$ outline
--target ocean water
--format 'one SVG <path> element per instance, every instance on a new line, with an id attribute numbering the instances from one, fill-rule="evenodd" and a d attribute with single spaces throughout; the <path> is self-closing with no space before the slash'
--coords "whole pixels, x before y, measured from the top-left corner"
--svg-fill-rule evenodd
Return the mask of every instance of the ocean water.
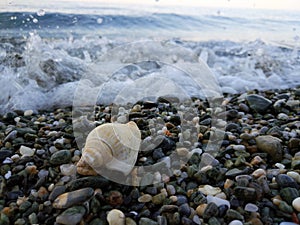
<path id="1" fill-rule="evenodd" d="M 128 5 L 121 6 L 111 5 L 67 4 L 42 6 L 30 1 L 26 4 L 13 5 L 8 2 L 1 3 L 0 16 L 0 113 L 18 109 L 24 110 L 29 109 L 39 110 L 73 105 L 76 98 L 83 98 L 88 103 L 111 103 L 115 101 L 135 101 L 139 98 L 161 95 L 203 96 L 203 89 L 212 87 L 209 82 L 213 82 L 214 88 L 222 93 L 239 93 L 254 89 L 260 90 L 293 88 L 300 85 L 300 60 L 299 56 L 300 38 L 300 12 L 277 11 L 257 9 L 235 9 L 168 7 L 143 7 Z M 190 67 L 202 70 L 194 83 L 193 78 L 185 69 Z"/>

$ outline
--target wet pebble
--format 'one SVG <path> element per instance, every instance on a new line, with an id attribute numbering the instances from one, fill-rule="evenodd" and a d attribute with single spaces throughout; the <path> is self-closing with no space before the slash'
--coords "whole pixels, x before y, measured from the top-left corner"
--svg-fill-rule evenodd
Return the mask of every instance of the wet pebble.
<path id="1" fill-rule="evenodd" d="M 60 209 L 67 208 L 74 205 L 82 203 L 88 199 L 93 195 L 94 191 L 92 188 L 85 188 L 71 192 L 68 192 L 60 195 L 55 199 L 53 203 L 53 207 L 56 208 Z"/>
<path id="2" fill-rule="evenodd" d="M 50 162 L 51 164 L 56 165 L 66 164 L 70 162 L 71 160 L 71 152 L 68 150 L 61 150 L 59 151 L 58 151 L 51 155 Z"/>
<path id="3" fill-rule="evenodd" d="M 293 208 L 298 212 L 300 212 L 300 197 L 298 197 L 294 199 L 292 203 Z"/>
<path id="4" fill-rule="evenodd" d="M 79 223 L 82 219 L 86 211 L 84 207 L 82 206 L 75 206 L 70 208 L 69 208 L 59 215 L 57 216 L 56 221 L 57 223 L 67 225 L 74 225 Z"/>
<path id="5" fill-rule="evenodd" d="M 282 154 L 283 156 L 282 149 L 281 140 L 275 137 L 268 135 L 264 135 L 266 136 L 259 136 L 255 138 L 255 139 L 258 149 L 264 152 L 268 153 L 268 154 L 272 159 L 275 162 L 280 162 L 282 159 Z"/>

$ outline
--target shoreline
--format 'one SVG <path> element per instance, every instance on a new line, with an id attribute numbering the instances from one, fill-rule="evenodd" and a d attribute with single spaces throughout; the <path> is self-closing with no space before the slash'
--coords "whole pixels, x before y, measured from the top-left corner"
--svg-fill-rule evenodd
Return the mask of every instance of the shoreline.
<path id="1" fill-rule="evenodd" d="M 107 213 L 116 208 L 126 215 L 126 224 L 136 224 L 140 225 L 153 224 L 281 224 L 288 222 L 300 223 L 300 195 L 299 191 L 300 181 L 300 131 L 299 112 L 300 88 L 294 88 L 285 90 L 249 91 L 250 98 L 244 94 L 225 95 L 223 104 L 226 109 L 227 124 L 224 130 L 224 138 L 214 158 L 213 166 L 204 162 L 206 145 L 216 130 L 211 128 L 212 121 L 211 110 L 204 101 L 193 101 L 193 107 L 197 109 L 198 118 L 192 118 L 193 124 L 199 131 L 196 143 L 180 142 L 180 119 L 171 104 L 165 101 L 155 102 L 140 102 L 129 114 L 142 130 L 142 135 L 144 139 L 153 127 L 156 135 L 164 136 L 168 143 L 139 155 L 137 166 L 150 165 L 165 159 L 175 150 L 184 162 L 188 151 L 193 150 L 192 157 L 170 174 L 163 172 L 155 175 L 150 173 L 142 179 L 155 179 L 162 182 L 154 185 L 136 187 L 117 184 L 100 176 L 84 176 L 76 173 L 76 164 L 81 156 L 81 150 L 77 147 L 72 124 L 72 112 L 70 107 L 51 111 L 42 111 L 37 114 L 29 110 L 8 113 L 0 117 L 0 128 L 1 174 L 0 191 L 1 211 L 0 224 L 58 224 L 106 224 Z M 99 106 L 96 116 L 100 124 L 111 121 L 109 108 Z M 149 120 L 158 117 L 162 118 L 167 130 L 161 126 L 149 127 Z M 192 129 L 184 135 L 193 135 Z M 121 115 L 115 119 L 122 121 Z"/>

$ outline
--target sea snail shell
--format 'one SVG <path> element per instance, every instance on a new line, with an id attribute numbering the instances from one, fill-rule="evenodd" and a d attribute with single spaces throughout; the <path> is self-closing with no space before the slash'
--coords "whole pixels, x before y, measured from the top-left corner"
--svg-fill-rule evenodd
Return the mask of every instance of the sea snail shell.
<path id="1" fill-rule="evenodd" d="M 84 175 L 92 175 L 101 174 L 104 168 L 111 170 L 121 171 L 124 175 L 128 175 L 132 170 L 136 162 L 141 142 L 141 135 L 140 131 L 137 126 L 134 122 L 131 121 L 126 124 L 112 123 L 103 124 L 97 127 L 90 132 L 86 140 L 85 146 L 83 150 L 82 156 L 77 165 L 77 173 Z"/>

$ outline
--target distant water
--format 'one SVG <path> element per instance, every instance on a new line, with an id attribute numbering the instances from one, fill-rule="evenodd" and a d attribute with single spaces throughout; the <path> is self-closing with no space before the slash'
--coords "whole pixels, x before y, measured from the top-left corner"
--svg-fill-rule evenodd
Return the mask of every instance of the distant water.
<path id="1" fill-rule="evenodd" d="M 300 85 L 300 60 L 299 56 L 300 38 L 300 13 L 279 11 L 230 9 L 222 10 L 215 9 L 153 8 L 138 11 L 129 7 L 88 7 L 72 8 L 64 7 L 59 10 L 24 7 L 17 10 L 9 7 L 0 9 L 0 82 L 1 86 L 0 103 L 0 113 L 16 109 L 43 109 L 52 107 L 72 105 L 74 91 L 80 79 L 88 73 L 101 73 L 101 79 L 105 79 L 105 73 L 98 65 L 108 60 L 103 58 L 110 51 L 116 47 L 134 41 L 148 40 L 164 41 L 189 51 L 208 65 L 214 74 L 224 92 L 234 93 L 254 89 L 288 88 Z M 172 71 L 161 65 L 152 64 L 146 68 L 137 64 L 134 69 L 124 69 L 118 72 L 129 77 L 133 72 L 146 76 L 153 74 L 164 74 Z M 111 87 L 107 89 L 105 102 L 109 102 L 112 95 L 117 93 L 126 83 L 124 77 L 115 79 Z M 109 61 L 122 61 L 126 55 L 126 51 Z M 195 87 L 185 87 L 191 95 L 195 93 Z M 87 89 L 95 86 L 95 84 L 87 84 Z M 186 75 L 177 74 L 179 80 Z M 161 54 L 154 49 L 151 54 Z M 174 56 L 180 55 L 180 52 L 173 52 Z M 144 47 L 151 49 L 151 44 Z"/>

